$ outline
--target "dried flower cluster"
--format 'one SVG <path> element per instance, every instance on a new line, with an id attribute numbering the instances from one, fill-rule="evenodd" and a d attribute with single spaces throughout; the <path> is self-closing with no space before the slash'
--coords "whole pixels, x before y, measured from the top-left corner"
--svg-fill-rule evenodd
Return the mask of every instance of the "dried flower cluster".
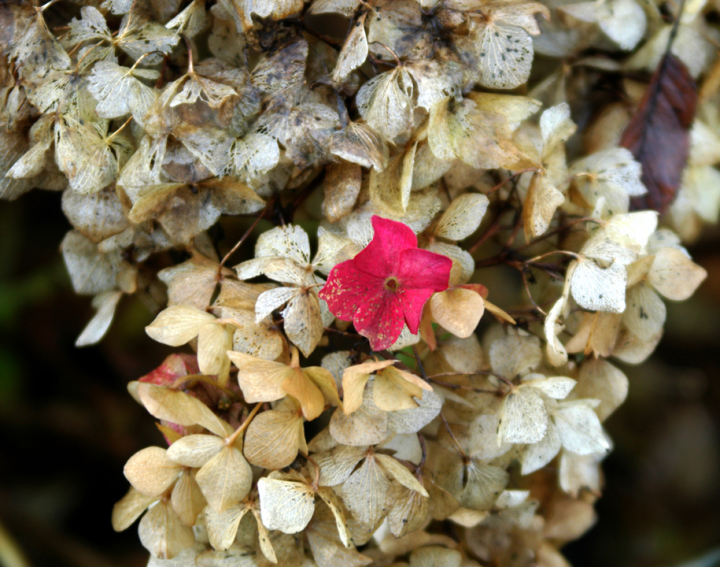
<path id="1" fill-rule="evenodd" d="M 613 444 L 601 425 L 627 397 L 628 378 L 610 359 L 638 365 L 650 355 L 663 333 L 665 302 L 688 299 L 706 276 L 680 243 L 696 237 L 703 222 L 717 221 L 720 203 L 720 65 L 715 60 L 719 31 L 704 16 L 720 6 L 701 0 L 682 6 L 658 1 L 375 0 L 52 0 L 45 5 L 9 0 L 0 4 L 2 90 L 0 196 L 11 200 L 33 188 L 63 191 L 62 207 L 72 226 L 61 247 L 76 293 L 92 296 L 96 314 L 77 341 L 79 347 L 102 339 L 123 296 L 137 294 L 157 315 L 146 331 L 153 340 L 182 349 L 128 389 L 157 421 L 168 447 L 148 447 L 131 457 L 123 472 L 132 486 L 113 511 L 114 529 L 125 530 L 139 518 L 139 538 L 151 555 L 150 566 L 381 566 L 440 567 L 566 565 L 558 547 L 582 534 L 594 521 L 593 504 L 602 489 L 601 462 Z M 247 226 L 252 225 L 231 251 L 215 226 Z M 246 241 L 256 227 L 264 227 L 252 254 Z M 231 269 L 228 258 L 244 251 L 246 260 Z M 642 71 L 654 75 L 648 97 Z"/>

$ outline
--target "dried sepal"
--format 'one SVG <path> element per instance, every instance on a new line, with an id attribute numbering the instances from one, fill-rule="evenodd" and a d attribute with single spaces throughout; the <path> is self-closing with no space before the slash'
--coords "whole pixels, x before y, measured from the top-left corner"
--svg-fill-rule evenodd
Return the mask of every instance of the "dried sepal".
<path id="1" fill-rule="evenodd" d="M 322 413 L 326 401 L 334 405 L 341 405 L 337 392 L 337 387 L 334 379 L 328 371 L 320 367 L 299 368 L 297 349 L 294 352 L 291 367 L 278 362 L 268 361 L 238 352 L 228 351 L 227 356 L 239 368 L 238 381 L 246 400 L 250 402 L 266 402 L 278 400 L 289 394 L 300 402 L 303 414 L 308 421 L 314 419 Z"/>
<path id="2" fill-rule="evenodd" d="M 408 129 L 411 124 L 414 105 L 412 100 L 414 91 L 413 81 L 408 71 L 403 67 L 399 67 L 394 70 L 379 74 L 363 85 L 356 97 L 356 101 L 360 114 L 371 128 L 383 136 L 386 140 L 391 141 Z"/>
<path id="3" fill-rule="evenodd" d="M 285 402 L 281 402 L 275 409 L 263 412 L 254 418 L 247 430 L 244 442 L 244 455 L 251 464 L 272 470 L 280 469 L 292 464 L 300 450 L 305 455 L 308 451 L 304 433 L 302 411 L 297 403 L 289 399 Z"/>
<path id="4" fill-rule="evenodd" d="M 161 559 L 171 559 L 195 543 L 195 538 L 192 529 L 183 523 L 174 511 L 167 500 L 161 500 L 149 508 L 139 524 L 139 535 L 141 543 L 155 557 Z"/>

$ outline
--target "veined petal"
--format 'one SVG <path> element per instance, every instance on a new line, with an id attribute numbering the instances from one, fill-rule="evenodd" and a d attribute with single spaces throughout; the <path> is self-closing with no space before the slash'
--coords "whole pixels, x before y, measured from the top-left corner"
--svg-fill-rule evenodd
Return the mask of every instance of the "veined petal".
<path id="1" fill-rule="evenodd" d="M 399 261 L 399 253 L 405 250 L 417 248 L 417 237 L 410 227 L 404 224 L 377 216 L 373 216 L 371 220 L 374 231 L 373 239 L 364 250 L 359 253 L 353 260 L 355 266 L 359 271 L 376 276 L 383 279 L 395 274 Z"/>
<path id="2" fill-rule="evenodd" d="M 450 272 L 452 268 L 452 261 L 447 257 L 422 249 L 403 250 L 399 255 L 398 270 L 397 275 L 400 287 L 404 289 L 425 289 L 439 292 L 448 289 Z"/>
<path id="3" fill-rule="evenodd" d="M 405 320 L 412 334 L 417 334 L 422 316 L 423 306 L 429 299 L 435 293 L 433 289 L 426 288 L 424 289 L 401 289 L 397 295 L 400 303 Z"/>
<path id="4" fill-rule="evenodd" d="M 341 320 L 352 321 L 360 305 L 366 303 L 369 297 L 374 297 L 384 292 L 384 279 L 359 271 L 354 264 L 355 260 L 348 260 L 334 267 L 329 276 L 327 283 L 318 294 L 320 298 L 326 301 L 332 313 Z"/>
<path id="5" fill-rule="evenodd" d="M 384 350 L 391 346 L 399 337 L 405 323 L 402 306 L 397 293 L 386 291 L 382 293 L 363 297 L 362 302 L 359 306 L 353 319 L 354 325 L 359 334 L 368 337 L 372 350 L 377 351 Z"/>

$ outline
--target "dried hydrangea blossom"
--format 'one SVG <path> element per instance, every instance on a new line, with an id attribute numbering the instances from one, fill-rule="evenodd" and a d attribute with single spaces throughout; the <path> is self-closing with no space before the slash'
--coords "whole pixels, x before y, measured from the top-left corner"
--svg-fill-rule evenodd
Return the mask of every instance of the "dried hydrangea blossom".
<path id="1" fill-rule="evenodd" d="M 154 567 L 190 565 L 443 566 L 565 564 L 557 544 L 580 536 L 594 521 L 593 501 L 602 493 L 601 462 L 613 445 L 602 424 L 628 396 L 628 379 L 614 361 L 641 364 L 663 336 L 667 301 L 685 301 L 707 276 L 682 246 L 720 211 L 720 95 L 711 39 L 716 29 L 702 1 L 686 6 L 673 31 L 655 2 L 641 8 L 634 0 L 572 3 L 436 0 L 50 1 L 3 6 L 0 62 L 0 198 L 14 199 L 34 188 L 63 191 L 62 209 L 73 227 L 60 246 L 75 292 L 91 297 L 96 313 L 76 342 L 80 347 L 100 341 L 128 296 L 137 296 L 156 314 L 146 334 L 178 351 L 128 388 L 158 422 L 168 447 L 147 447 L 130 458 L 124 472 L 132 487 L 112 512 L 113 528 L 124 531 L 139 518 L 139 535 Z M 667 214 L 633 208 L 649 191 L 643 159 L 620 144 L 634 105 L 640 105 L 647 85 L 627 80 L 623 105 L 599 87 L 607 73 L 656 68 L 670 50 L 696 79 L 715 65 L 701 85 L 696 116 L 688 130 L 689 158 Z M 246 233 L 236 243 L 222 241 L 223 230 Z M 534 51 L 546 56 L 542 69 L 533 68 Z M 500 279 L 488 269 L 506 266 Z"/>

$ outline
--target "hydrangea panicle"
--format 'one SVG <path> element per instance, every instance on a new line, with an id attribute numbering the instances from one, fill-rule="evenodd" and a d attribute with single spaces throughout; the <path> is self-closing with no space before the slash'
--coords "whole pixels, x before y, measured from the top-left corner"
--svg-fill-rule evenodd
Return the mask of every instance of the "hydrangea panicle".
<path id="1" fill-rule="evenodd" d="M 374 237 L 367 247 L 354 258 L 335 266 L 319 296 L 327 302 L 332 313 L 340 319 L 353 322 L 357 331 L 370 340 L 371 348 L 376 351 L 387 349 L 396 341 L 406 323 L 412 333 L 417 334 L 420 323 L 423 306 L 434 293 L 448 289 L 452 261 L 447 257 L 418 248 L 416 235 L 407 225 L 373 215 L 372 220 Z"/>

